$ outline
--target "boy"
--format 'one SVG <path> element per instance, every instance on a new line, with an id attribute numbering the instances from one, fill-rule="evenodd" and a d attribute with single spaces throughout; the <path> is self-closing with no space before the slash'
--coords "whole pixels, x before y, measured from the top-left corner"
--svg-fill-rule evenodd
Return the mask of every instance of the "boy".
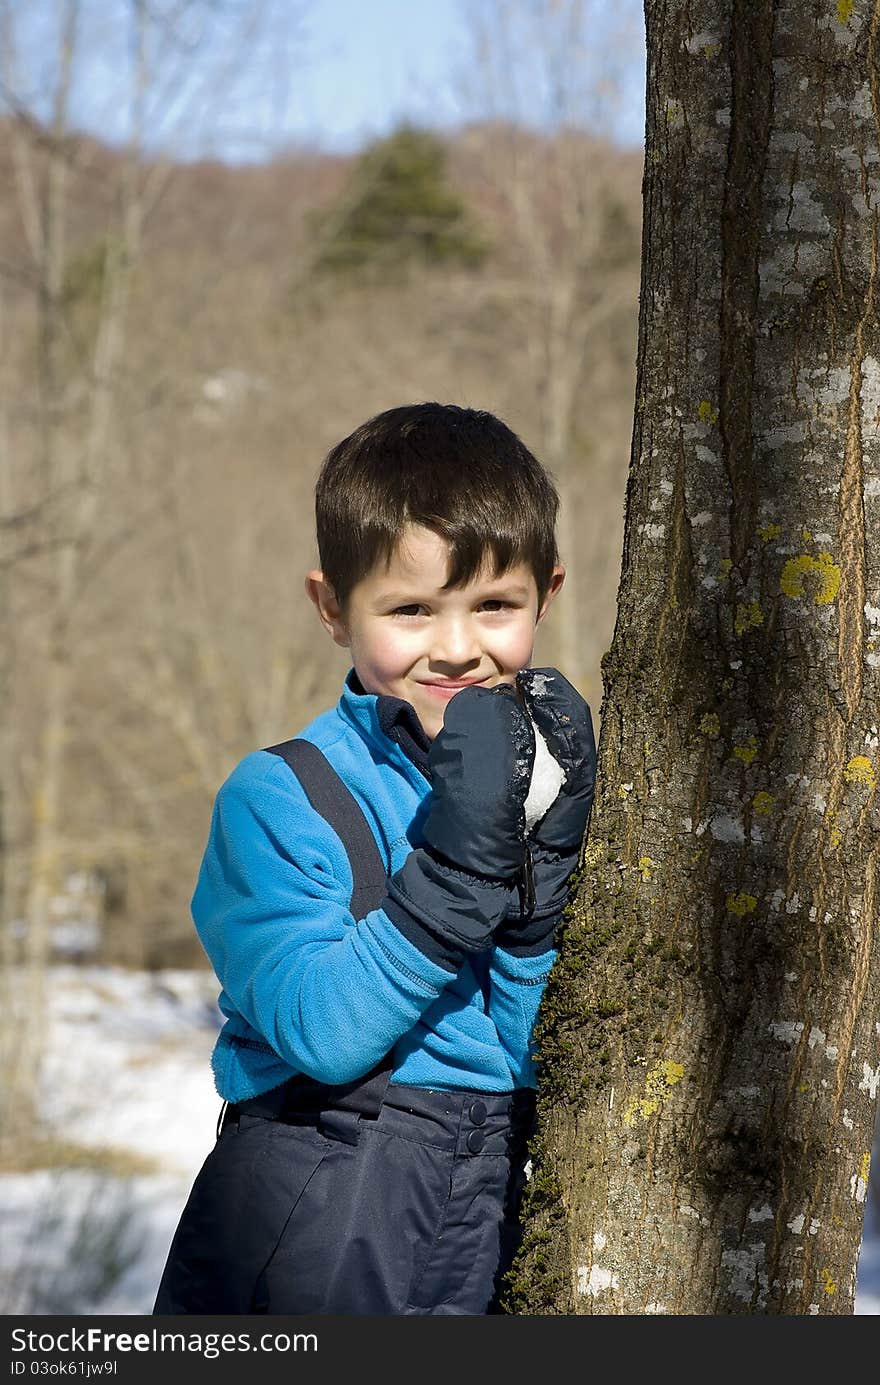
<path id="1" fill-rule="evenodd" d="M 300 734 L 321 749 L 364 811 L 388 873 L 382 902 L 359 919 L 351 913 L 352 871 L 339 837 L 309 801 L 288 762 L 264 750 L 247 755 L 220 789 L 192 907 L 196 928 L 223 987 L 219 1002 L 227 1020 L 215 1047 L 212 1069 L 225 1104 L 220 1135 L 193 1188 L 169 1254 L 154 1313 L 482 1314 L 497 1312 L 502 1279 L 514 1254 L 527 1144 L 534 1110 L 533 1021 L 555 955 L 553 941 L 593 799 L 595 748 L 589 707 L 559 672 L 529 669 L 535 629 L 565 580 L 554 542 L 558 496 L 548 474 L 508 427 L 488 413 L 428 402 L 389 410 L 364 424 L 327 454 L 314 495 L 320 568 L 307 574 L 306 590 L 326 631 L 352 655 L 341 699 Z M 532 778 L 537 746 L 551 772 L 549 790 L 536 808 Z"/>

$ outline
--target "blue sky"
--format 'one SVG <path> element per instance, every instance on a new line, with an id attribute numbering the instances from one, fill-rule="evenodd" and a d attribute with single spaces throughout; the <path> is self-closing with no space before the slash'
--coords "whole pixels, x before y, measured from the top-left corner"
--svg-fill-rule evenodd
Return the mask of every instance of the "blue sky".
<path id="1" fill-rule="evenodd" d="M 297 125 L 305 132 L 312 131 L 327 144 L 350 148 L 387 129 L 406 115 L 443 123 L 455 117 L 457 105 L 452 74 L 463 39 L 458 0 L 433 0 L 425 5 L 406 0 L 376 0 L 366 4 L 353 0 L 332 0 L 309 11 L 304 21 L 306 62 L 301 71 L 301 109 L 294 114 Z"/>
<path id="2" fill-rule="evenodd" d="M 300 107 L 295 116 L 297 127 L 307 134 L 310 130 L 335 148 L 351 148 L 407 117 L 443 125 L 455 125 L 463 116 L 462 80 L 474 84 L 470 99 L 479 102 L 480 74 L 473 59 L 468 19 L 494 8 L 499 16 L 505 7 L 502 0 L 468 4 L 466 0 L 366 0 L 331 0 L 308 8 L 303 21 L 305 66 L 301 70 Z M 632 52 L 627 75 L 627 99 L 616 127 L 621 143 L 642 144 L 644 132 L 644 34 L 642 5 L 632 5 Z M 520 2 L 524 13 L 530 5 Z"/>
<path id="3" fill-rule="evenodd" d="M 177 157 L 203 155 L 239 160 L 258 159 L 291 143 L 351 152 L 405 120 L 445 128 L 494 114 L 538 125 L 551 123 L 561 103 L 579 123 L 600 124 L 623 145 L 641 146 L 644 134 L 644 24 L 641 0 L 506 0 L 192 0 L 152 0 L 150 14 L 158 17 L 148 54 L 153 70 L 162 76 L 146 109 L 147 143 L 169 147 Z M 132 123 L 131 0 L 81 0 L 81 25 L 72 100 L 75 123 L 113 140 L 125 139 Z M 58 0 L 16 0 L 17 62 L 25 100 L 47 114 L 56 71 Z M 489 60 L 479 58 L 475 27 L 487 26 Z M 594 108 L 598 92 L 604 105 L 600 119 Z M 612 88 L 617 94 L 612 110 L 605 101 Z M 182 15 L 174 27 L 164 21 L 168 15 Z"/>
<path id="4" fill-rule="evenodd" d="M 594 0 L 506 0 L 330 0 L 318 4 L 304 0 L 298 36 L 292 36 L 286 56 L 290 93 L 286 124 L 294 137 L 339 150 L 354 149 L 406 119 L 442 127 L 454 126 L 470 116 L 485 115 L 492 104 L 497 112 L 540 123 L 546 116 L 548 100 L 546 62 L 572 63 L 573 47 L 565 19 L 580 10 L 581 73 L 606 74 L 614 67 L 620 94 L 619 110 L 611 123 L 619 143 L 640 147 L 643 143 L 645 64 L 643 7 L 640 0 L 617 0 L 613 8 Z M 492 92 L 474 52 L 474 27 L 484 21 L 494 46 L 509 42 L 512 52 L 508 72 L 499 78 L 505 90 Z M 568 98 L 573 110 L 583 105 L 570 72 Z M 545 40 L 549 49 L 546 58 L 537 54 Z"/>

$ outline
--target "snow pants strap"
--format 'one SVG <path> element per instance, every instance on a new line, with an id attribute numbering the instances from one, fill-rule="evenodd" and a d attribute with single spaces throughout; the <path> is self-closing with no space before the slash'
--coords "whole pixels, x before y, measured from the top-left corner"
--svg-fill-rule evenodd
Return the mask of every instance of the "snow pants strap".
<path id="1" fill-rule="evenodd" d="M 360 806 L 320 749 L 310 741 L 297 737 L 266 749 L 286 761 L 297 777 L 312 806 L 334 829 L 345 847 L 352 871 L 353 885 L 350 908 L 355 919 L 361 918 L 379 905 L 387 890 L 387 870 L 373 833 Z M 376 1119 L 393 1069 L 393 1057 L 390 1051 L 379 1064 L 362 1078 L 351 1083 L 335 1086 L 320 1084 L 304 1076 L 292 1078 L 285 1086 L 282 1108 L 289 1115 L 301 1110 L 320 1110 L 325 1123 L 350 1133 L 356 1130 L 360 1116 Z M 356 1143 L 356 1137 L 346 1142 Z"/>
<path id="2" fill-rule="evenodd" d="M 379 905 L 387 890 L 387 871 L 375 838 L 361 808 L 348 788 L 316 745 L 302 738 L 294 738 L 286 742 L 267 748 L 268 752 L 279 756 L 291 767 L 313 807 L 334 829 L 345 847 L 352 871 L 353 889 L 350 906 L 355 919 L 361 918 Z"/>

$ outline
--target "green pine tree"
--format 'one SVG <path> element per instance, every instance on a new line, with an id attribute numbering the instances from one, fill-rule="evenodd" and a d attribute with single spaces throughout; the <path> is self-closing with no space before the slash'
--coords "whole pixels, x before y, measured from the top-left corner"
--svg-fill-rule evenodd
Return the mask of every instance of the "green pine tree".
<path id="1" fill-rule="evenodd" d="M 469 222 L 464 202 L 446 181 L 446 149 L 434 134 L 405 126 L 365 151 L 358 161 L 341 208 L 323 217 L 321 229 L 327 239 L 316 264 L 321 271 L 341 274 L 370 269 L 389 272 L 414 262 L 431 266 L 454 261 L 472 267 L 482 262 L 488 247 Z"/>

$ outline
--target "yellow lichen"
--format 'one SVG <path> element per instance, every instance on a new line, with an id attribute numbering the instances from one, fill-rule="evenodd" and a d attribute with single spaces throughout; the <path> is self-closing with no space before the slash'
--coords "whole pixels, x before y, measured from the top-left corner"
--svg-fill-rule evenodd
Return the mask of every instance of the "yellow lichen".
<path id="1" fill-rule="evenodd" d="M 824 815 L 823 821 L 828 828 L 831 844 L 835 848 L 839 845 L 843 838 L 843 834 L 835 824 L 836 815 L 836 810 L 831 809 L 827 809 Z"/>
<path id="2" fill-rule="evenodd" d="M 806 553 L 787 560 L 783 567 L 780 579 L 780 586 L 783 594 L 792 598 L 797 598 L 805 594 L 805 577 L 809 574 L 816 576 L 818 588 L 815 598 L 817 604 L 828 604 L 834 600 L 838 593 L 842 579 L 841 568 L 834 563 L 831 553 L 823 552 L 816 557 Z"/>
<path id="3" fill-rule="evenodd" d="M 675 125 L 682 123 L 684 116 L 684 109 L 682 103 L 675 98 L 667 98 L 666 103 L 666 117 L 668 124 Z"/>
<path id="4" fill-rule="evenodd" d="M 838 0 L 837 7 L 838 18 L 840 23 L 845 25 L 853 13 L 854 5 L 854 0 Z"/>
<path id="5" fill-rule="evenodd" d="M 718 416 L 717 410 L 714 409 L 710 401 L 706 400 L 701 400 L 698 406 L 698 416 L 701 422 L 713 425 L 717 422 Z"/>
<path id="6" fill-rule="evenodd" d="M 649 1116 L 657 1112 L 664 1101 L 668 1099 L 672 1087 L 681 1080 L 684 1074 L 683 1064 L 670 1060 L 663 1060 L 646 1074 L 644 1088 L 644 1095 L 633 1099 L 626 1108 L 623 1119 L 628 1126 L 634 1126 L 639 1118 L 647 1120 Z"/>
<path id="7" fill-rule="evenodd" d="M 775 797 L 767 792 L 763 791 L 759 791 L 754 797 L 752 801 L 754 811 L 760 815 L 767 815 L 772 812 L 776 802 Z"/>
<path id="8" fill-rule="evenodd" d="M 753 912 L 757 905 L 757 898 L 745 893 L 740 893 L 736 895 L 730 895 L 727 897 L 726 904 L 729 911 L 741 917 Z"/>
<path id="9" fill-rule="evenodd" d="M 648 881 L 653 878 L 653 870 L 659 866 L 659 863 L 653 860 L 648 856 L 643 856 L 639 858 L 638 865 L 643 881 Z"/>
<path id="10" fill-rule="evenodd" d="M 704 59 L 708 61 L 717 57 L 723 49 L 721 43 L 714 43 L 708 44 L 702 50 Z"/>
<path id="11" fill-rule="evenodd" d="M 836 1292 L 837 1286 L 830 1269 L 823 1267 L 821 1272 L 825 1294 L 832 1295 Z"/>
<path id="12" fill-rule="evenodd" d="M 605 843 L 598 841 L 589 843 L 584 852 L 583 861 L 585 866 L 589 869 L 591 869 L 598 865 L 605 853 Z"/>
<path id="13" fill-rule="evenodd" d="M 867 1188 L 868 1182 L 870 1165 L 871 1161 L 871 1154 L 869 1150 L 862 1155 L 859 1173 L 859 1177 Z"/>
<path id="14" fill-rule="evenodd" d="M 758 529 L 758 536 L 766 543 L 771 539 L 781 536 L 781 525 L 774 523 L 770 523 Z"/>
<path id="15" fill-rule="evenodd" d="M 716 713 L 707 713 L 702 716 L 699 728 L 702 733 L 713 738 L 719 734 L 720 728 L 720 719 Z"/>
<path id="16" fill-rule="evenodd" d="M 725 558 L 720 561 L 718 572 L 718 577 L 719 581 L 725 581 L 729 576 L 732 566 L 732 558 Z"/>
<path id="17" fill-rule="evenodd" d="M 871 788 L 875 787 L 875 771 L 870 759 L 864 756 L 856 756 L 850 759 L 844 771 L 844 778 L 849 782 L 864 784 Z"/>
<path id="18" fill-rule="evenodd" d="M 758 602 L 751 602 L 747 606 L 741 603 L 737 605 L 735 624 L 736 635 L 740 635 L 749 629 L 763 624 L 763 614 Z"/>
<path id="19" fill-rule="evenodd" d="M 753 734 L 745 743 L 739 744 L 734 747 L 733 754 L 747 765 L 751 764 L 755 758 L 757 753 L 757 742 L 756 738 Z"/>

